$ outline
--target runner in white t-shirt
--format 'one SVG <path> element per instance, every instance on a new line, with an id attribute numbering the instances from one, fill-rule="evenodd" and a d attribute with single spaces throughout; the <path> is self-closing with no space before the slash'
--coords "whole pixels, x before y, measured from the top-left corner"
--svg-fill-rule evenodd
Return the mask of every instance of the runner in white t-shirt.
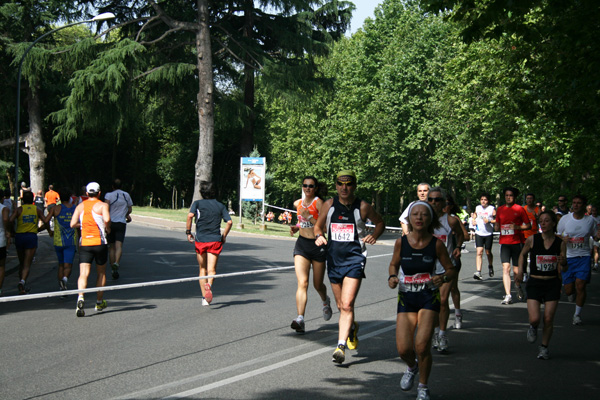
<path id="1" fill-rule="evenodd" d="M 417 187 L 417 191 L 418 201 L 427 201 L 427 197 L 430 187 L 429 183 L 422 182 Z M 410 207 L 415 201 L 412 201 L 408 206 L 401 215 L 399 219 L 400 220 L 403 232 L 403 236 L 408 234 L 408 211 Z"/>
<path id="2" fill-rule="evenodd" d="M 493 235 L 496 212 L 494 207 L 490 205 L 490 196 L 487 192 L 480 195 L 480 204 L 476 208 L 476 229 L 475 233 L 476 237 L 476 271 L 473 277 L 476 280 L 483 280 L 481 273 L 482 267 L 483 251 L 485 250 L 488 262 L 489 277 L 493 277 L 494 275 L 492 247 L 493 241 Z"/>
<path id="3" fill-rule="evenodd" d="M 597 227 L 595 219 L 591 216 L 585 215 L 585 207 L 587 200 L 585 196 L 581 195 L 575 195 L 572 201 L 572 213 L 563 216 L 559 221 L 557 231 L 567 246 L 567 261 L 568 269 L 562 275 L 565 292 L 570 298 L 575 294 L 576 308 L 573 318 L 573 325 L 582 325 L 581 313 L 586 297 L 586 286 L 590 279 L 591 275 L 591 263 L 589 237 L 593 235 L 597 241 Z"/>

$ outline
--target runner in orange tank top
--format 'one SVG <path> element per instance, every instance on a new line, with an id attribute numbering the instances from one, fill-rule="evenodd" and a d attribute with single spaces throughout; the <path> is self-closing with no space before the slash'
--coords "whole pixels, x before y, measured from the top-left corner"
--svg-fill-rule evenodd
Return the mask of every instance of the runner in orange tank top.
<path id="1" fill-rule="evenodd" d="M 89 199 L 79 204 L 75 210 L 70 225 L 73 228 L 81 228 L 80 253 L 80 275 L 78 281 L 78 289 L 86 289 L 92 262 L 95 260 L 97 269 L 97 287 L 105 287 L 106 279 L 105 269 L 108 258 L 108 247 L 106 241 L 106 236 L 110 231 L 110 216 L 108 204 L 99 200 L 100 194 L 100 186 L 97 182 L 92 182 L 87 185 L 86 190 Z M 77 317 L 82 317 L 85 315 L 84 308 L 84 298 L 83 293 L 79 293 L 77 304 L 76 313 Z M 105 300 L 103 300 L 103 291 L 97 292 L 96 311 L 103 311 L 107 305 Z"/>
<path id="2" fill-rule="evenodd" d="M 319 182 L 314 176 L 306 176 L 303 180 L 302 188 L 305 198 L 296 200 L 294 205 L 297 209 L 298 224 L 289 228 L 292 236 L 299 231 L 299 237 L 294 249 L 294 261 L 297 280 L 296 303 L 298 315 L 291 323 L 291 328 L 300 333 L 305 333 L 305 325 L 304 316 L 307 303 L 307 295 L 311 264 L 313 269 L 313 284 L 321 299 L 324 320 L 328 321 L 332 315 L 330 301 L 324 282 L 326 254 L 326 249 L 315 245 L 314 225 L 318 219 L 320 209 L 323 202 L 318 196 Z"/>

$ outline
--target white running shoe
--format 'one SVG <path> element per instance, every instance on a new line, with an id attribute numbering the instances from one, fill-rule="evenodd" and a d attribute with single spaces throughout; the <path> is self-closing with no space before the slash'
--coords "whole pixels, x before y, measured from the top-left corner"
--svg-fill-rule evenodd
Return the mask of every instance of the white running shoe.
<path id="1" fill-rule="evenodd" d="M 537 358 L 540 359 L 548 360 L 550 358 L 549 356 L 549 352 L 548 348 L 543 346 L 540 346 L 539 345 Z"/>
<path id="2" fill-rule="evenodd" d="M 505 305 L 512 304 L 512 296 L 510 295 L 505 295 L 501 303 L 501 304 Z"/>
<path id="3" fill-rule="evenodd" d="M 445 335 L 439 335 L 439 339 L 438 348 L 437 347 L 438 352 L 447 352 L 448 348 L 448 337 Z"/>
<path id="4" fill-rule="evenodd" d="M 475 272 L 473 276 L 474 279 L 477 280 L 481 281 L 483 279 L 482 276 L 481 272 L 479 271 L 480 272 Z"/>
<path id="5" fill-rule="evenodd" d="M 573 317 L 573 322 L 572 320 L 573 325 L 582 325 L 583 323 L 581 318 L 580 315 L 575 314 Z"/>
<path id="6" fill-rule="evenodd" d="M 416 375 L 418 372 L 418 364 L 415 369 L 412 371 L 407 367 L 407 369 L 403 375 L 401 379 L 400 386 L 403 391 L 407 391 L 411 389 L 413 386 Z"/>
<path id="7" fill-rule="evenodd" d="M 202 306 L 210 306 L 210 302 L 209 304 L 208 302 L 204 297 L 202 300 Z"/>
<path id="8" fill-rule="evenodd" d="M 574 302 L 575 300 L 575 295 L 573 294 L 569 295 L 568 294 L 567 298 L 569 302 Z"/>
<path id="9" fill-rule="evenodd" d="M 455 315 L 455 321 L 454 328 L 457 329 L 461 329 L 462 327 L 462 314 L 458 315 Z"/>
<path id="10" fill-rule="evenodd" d="M 531 326 L 530 326 L 527 332 L 527 339 L 529 343 L 535 343 L 537 339 L 537 329 Z"/>
<path id="11" fill-rule="evenodd" d="M 439 335 L 436 333 L 434 333 L 432 339 L 432 347 L 435 349 L 437 349 L 439 345 Z"/>
<path id="12" fill-rule="evenodd" d="M 417 389 L 417 400 L 430 400 L 430 398 L 429 389 L 425 387 L 421 387 Z"/>

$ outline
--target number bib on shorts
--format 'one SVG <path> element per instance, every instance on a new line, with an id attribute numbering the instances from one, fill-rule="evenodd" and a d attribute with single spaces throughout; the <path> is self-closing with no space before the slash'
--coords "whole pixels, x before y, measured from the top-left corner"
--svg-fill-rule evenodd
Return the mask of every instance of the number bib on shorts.
<path id="1" fill-rule="evenodd" d="M 558 257 L 555 255 L 536 255 L 536 265 L 538 270 L 543 272 L 556 271 L 558 264 Z"/>
<path id="2" fill-rule="evenodd" d="M 331 240 L 341 242 L 354 242 L 355 224 L 335 223 L 331 223 Z"/>

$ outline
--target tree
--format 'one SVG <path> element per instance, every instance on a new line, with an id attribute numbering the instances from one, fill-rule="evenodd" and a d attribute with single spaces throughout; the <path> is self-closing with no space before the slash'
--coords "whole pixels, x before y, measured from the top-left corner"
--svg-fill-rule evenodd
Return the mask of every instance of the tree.
<path id="1" fill-rule="evenodd" d="M 33 40 L 53 28 L 52 24 L 62 19 L 78 18 L 86 7 L 86 2 L 76 3 L 58 0 L 52 0 L 41 3 L 34 0 L 13 0 L 0 5 L 0 29 L 3 33 L 1 39 L 3 53 L 2 57 L 5 69 L 7 57 L 12 58 L 12 68 L 2 72 L 7 72 L 5 76 L 12 77 L 11 82 L 16 82 L 17 78 L 16 69 L 24 52 Z M 29 157 L 30 187 L 34 190 L 42 189 L 44 185 L 46 150 L 43 135 L 42 96 L 44 79 L 47 70 L 51 67 L 53 51 L 53 38 L 48 38 L 45 43 L 37 46 L 29 53 L 23 63 L 23 75 L 25 96 L 21 96 L 25 101 L 29 125 L 29 131 L 23 135 L 23 141 L 28 144 L 23 150 Z M 12 89 L 16 91 L 16 85 L 8 85 L 5 89 Z M 10 146 L 10 140 L 2 144 Z M 18 164 L 14 168 L 21 168 Z M 18 182 L 15 182 L 15 191 Z"/>

